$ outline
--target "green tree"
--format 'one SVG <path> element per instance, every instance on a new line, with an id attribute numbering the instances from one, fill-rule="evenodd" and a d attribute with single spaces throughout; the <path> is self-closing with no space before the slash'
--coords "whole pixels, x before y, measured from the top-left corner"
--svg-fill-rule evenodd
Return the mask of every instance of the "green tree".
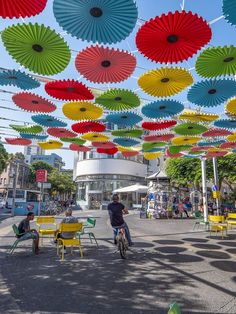
<path id="1" fill-rule="evenodd" d="M 8 162 L 9 155 L 3 145 L 0 142 L 0 175 L 6 167 Z"/>
<path id="2" fill-rule="evenodd" d="M 13 156 L 13 158 L 19 160 L 23 160 L 24 162 L 25 157 L 23 153 L 20 152 L 16 152 Z"/>
<path id="3" fill-rule="evenodd" d="M 68 197 L 76 191 L 76 185 L 73 181 L 72 175 L 71 175 L 67 173 L 60 172 L 56 169 L 55 169 L 49 174 L 48 178 L 48 182 L 50 182 L 52 186 L 51 189 L 52 194 L 54 192 L 61 195 L 63 194 L 68 196 Z"/>
<path id="4" fill-rule="evenodd" d="M 47 170 L 49 176 L 50 172 L 52 172 L 54 168 L 52 166 L 45 162 L 41 161 L 37 161 L 33 163 L 32 163 L 30 167 L 30 181 L 31 183 L 35 183 L 36 179 L 36 170 L 44 169 Z"/>

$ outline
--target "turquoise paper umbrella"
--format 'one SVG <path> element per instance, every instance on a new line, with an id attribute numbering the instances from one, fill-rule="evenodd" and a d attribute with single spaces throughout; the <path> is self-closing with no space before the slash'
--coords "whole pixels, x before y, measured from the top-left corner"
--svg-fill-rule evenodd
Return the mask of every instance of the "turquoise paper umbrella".
<path id="1" fill-rule="evenodd" d="M 106 119 L 107 121 L 117 125 L 126 127 L 135 125 L 142 121 L 142 118 L 138 115 L 134 113 L 128 112 L 121 112 L 119 113 L 111 114 L 107 115 Z"/>
<path id="2" fill-rule="evenodd" d="M 40 85 L 39 81 L 33 78 L 29 75 L 24 72 L 19 71 L 12 69 L 14 70 L 0 70 L 0 85 L 9 85 L 14 86 L 20 88 L 24 90 L 33 89 L 39 87 Z"/>
<path id="3" fill-rule="evenodd" d="M 146 105 L 142 108 L 142 112 L 146 117 L 151 118 L 159 119 L 160 118 L 165 118 L 173 116 L 179 113 L 184 109 L 184 105 L 181 103 L 177 101 L 173 100 L 159 100 L 161 101 L 156 101 Z"/>
<path id="4" fill-rule="evenodd" d="M 66 0 L 54 0 L 53 7 L 53 11 L 57 21 L 63 29 L 72 35 L 80 39 L 100 43 L 108 43 L 110 44 L 118 42 L 126 38 L 132 31 L 135 26 L 137 20 L 138 14 L 136 5 L 133 0 Z"/>
<path id="5" fill-rule="evenodd" d="M 125 147 L 129 147 L 134 146 L 140 144 L 140 142 L 134 139 L 128 138 L 116 138 L 112 141 L 115 143 L 121 146 Z"/>
<path id="6" fill-rule="evenodd" d="M 236 4 L 235 0 L 223 0 L 223 4 L 222 11 L 223 9 L 223 14 L 225 18 L 230 24 L 235 25 L 236 25 Z"/>
<path id="7" fill-rule="evenodd" d="M 64 127 L 68 124 L 50 115 L 42 114 L 38 114 L 40 115 L 34 115 L 30 118 L 36 123 L 46 127 Z"/>

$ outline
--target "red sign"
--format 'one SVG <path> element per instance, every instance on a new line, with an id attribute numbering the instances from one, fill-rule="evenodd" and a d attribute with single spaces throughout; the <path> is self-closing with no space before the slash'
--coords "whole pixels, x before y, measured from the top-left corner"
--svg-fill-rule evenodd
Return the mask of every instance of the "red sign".
<path id="1" fill-rule="evenodd" d="M 44 183 L 42 182 L 47 182 L 47 170 L 41 169 L 40 170 L 36 170 L 36 182 L 40 182 Z"/>

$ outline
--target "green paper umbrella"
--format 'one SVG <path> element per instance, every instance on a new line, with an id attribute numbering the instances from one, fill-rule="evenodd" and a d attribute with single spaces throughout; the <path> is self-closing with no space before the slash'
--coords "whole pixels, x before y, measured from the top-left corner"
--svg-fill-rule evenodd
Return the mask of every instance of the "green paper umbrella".
<path id="1" fill-rule="evenodd" d="M 148 151 L 155 148 L 164 147 L 166 144 L 166 142 L 144 142 L 142 146 L 142 148 L 144 151 Z"/>
<path id="2" fill-rule="evenodd" d="M 143 130 L 137 129 L 124 129 L 120 130 L 116 130 L 112 131 L 112 135 L 120 137 L 131 137 L 138 138 L 143 135 Z"/>
<path id="3" fill-rule="evenodd" d="M 13 58 L 23 66 L 36 73 L 44 75 L 51 75 L 56 74 L 64 70 L 69 63 L 71 56 L 69 48 L 63 39 L 53 30 L 43 25 L 34 24 L 28 23 L 30 24 L 19 24 L 8 27 L 2 33 L 2 40 L 6 49 Z"/>
<path id="4" fill-rule="evenodd" d="M 183 123 L 179 125 L 178 125 L 172 129 L 176 132 L 175 133 L 182 135 L 197 135 L 202 133 L 206 131 L 207 131 L 207 127 L 204 126 L 199 124 L 193 123 Z"/>
<path id="5" fill-rule="evenodd" d="M 118 111 L 131 109 L 139 106 L 140 104 L 140 100 L 138 96 L 134 93 L 131 91 L 123 89 L 110 89 L 104 93 L 100 96 L 96 98 L 95 102 L 101 105 L 105 108 L 109 110 L 113 110 Z"/>
<path id="6" fill-rule="evenodd" d="M 169 146 L 169 152 L 172 154 L 177 154 L 183 151 L 190 150 L 192 146 L 190 145 L 177 145 L 179 146 L 171 145 L 173 146 Z"/>
<path id="7" fill-rule="evenodd" d="M 9 125 L 11 128 L 18 132 L 22 133 L 37 134 L 42 132 L 43 130 L 43 128 L 41 126 L 37 125 L 32 125 L 28 126 L 22 125 Z"/>
<path id="8" fill-rule="evenodd" d="M 228 46 L 220 47 L 215 47 L 209 48 L 203 51 L 199 56 L 196 62 L 196 70 L 199 75 L 208 78 L 226 75 L 234 75 L 236 72 L 236 47 L 232 46 L 226 47 Z"/>
<path id="9" fill-rule="evenodd" d="M 61 141 L 71 143 L 82 145 L 83 144 L 87 141 L 79 138 L 60 138 Z"/>

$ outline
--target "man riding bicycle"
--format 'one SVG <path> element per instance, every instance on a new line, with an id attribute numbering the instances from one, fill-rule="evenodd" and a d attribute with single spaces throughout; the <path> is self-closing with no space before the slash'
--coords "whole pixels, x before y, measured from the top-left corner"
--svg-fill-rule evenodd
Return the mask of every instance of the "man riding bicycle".
<path id="1" fill-rule="evenodd" d="M 132 246 L 133 244 L 129 230 L 128 226 L 125 222 L 123 218 L 123 214 L 127 214 L 129 212 L 128 211 L 123 204 L 119 202 L 119 196 L 116 194 L 115 193 L 112 197 L 112 204 L 111 202 L 108 206 L 108 211 L 110 218 L 111 226 L 113 227 L 114 235 L 114 244 L 118 244 L 116 243 L 116 239 L 117 233 L 119 228 L 124 227 L 125 231 L 125 234 L 128 241 L 129 246 Z"/>

